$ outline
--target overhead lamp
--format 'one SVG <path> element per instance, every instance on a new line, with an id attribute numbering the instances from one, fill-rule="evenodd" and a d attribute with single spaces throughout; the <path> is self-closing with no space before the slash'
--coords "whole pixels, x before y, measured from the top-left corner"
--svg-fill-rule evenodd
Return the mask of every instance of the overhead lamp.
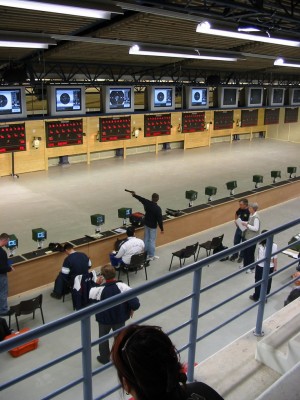
<path id="1" fill-rule="evenodd" d="M 19 48 L 48 49 L 49 45 L 55 45 L 58 43 L 54 39 L 46 37 L 42 35 L 23 32 L 18 32 L 18 33 L 0 30 L 0 47 Z"/>
<path id="2" fill-rule="evenodd" d="M 261 31 L 261 29 L 253 25 L 240 24 L 238 27 L 238 31 L 241 32 L 257 32 Z"/>
<path id="3" fill-rule="evenodd" d="M 285 67 L 300 68 L 300 64 L 286 62 L 283 58 L 278 58 L 274 61 L 274 65 L 278 66 Z"/>
<path id="4" fill-rule="evenodd" d="M 18 48 L 22 48 L 41 49 L 48 49 L 48 44 L 42 43 L 30 42 L 22 41 L 18 41 L 0 40 L 0 47 Z"/>
<path id="5" fill-rule="evenodd" d="M 296 47 L 300 47 L 300 42 L 286 39 L 274 38 L 269 36 L 265 37 L 266 36 L 253 35 L 249 34 L 223 30 L 213 29 L 208 21 L 203 21 L 197 25 L 196 32 L 206 34 L 225 37 L 254 41 L 273 44 L 288 46 Z"/>
<path id="6" fill-rule="evenodd" d="M 19 0 L 0 0 L 0 6 L 3 6 L 37 11 L 54 13 L 70 15 L 93 18 L 102 19 L 111 19 L 111 13 L 118 13 L 123 14 L 121 7 L 101 5 L 98 6 L 104 9 L 99 9 L 95 8 L 95 4 L 91 5 L 91 7 L 88 6 L 88 2 L 82 2 L 81 4 L 75 5 L 76 1 L 72 1 L 72 5 L 65 4 L 59 4 L 35 1 Z M 81 7 L 83 3 L 86 7 Z"/>
<path id="7" fill-rule="evenodd" d="M 211 60 L 218 61 L 237 61 L 237 57 L 233 57 L 209 54 L 203 54 L 197 49 L 176 51 L 176 49 L 172 49 L 164 48 L 158 49 L 150 47 L 141 46 L 137 45 L 133 45 L 129 50 L 129 54 L 134 55 L 158 56 L 167 57 L 171 57 L 193 59 Z"/>

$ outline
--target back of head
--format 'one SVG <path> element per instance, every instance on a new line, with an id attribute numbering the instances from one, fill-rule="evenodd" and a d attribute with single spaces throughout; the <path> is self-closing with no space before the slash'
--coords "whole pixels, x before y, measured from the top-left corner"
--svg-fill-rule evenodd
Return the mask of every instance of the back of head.
<path id="1" fill-rule="evenodd" d="M 284 306 L 288 305 L 290 303 L 299 297 L 300 297 L 300 288 L 295 288 L 297 289 L 293 289 L 289 294 L 287 298 L 284 302 Z"/>
<path id="2" fill-rule="evenodd" d="M 115 278 L 116 274 L 115 268 L 110 264 L 107 264 L 101 267 L 101 274 L 106 280 L 110 280 Z"/>
<path id="3" fill-rule="evenodd" d="M 259 207 L 258 208 L 258 203 L 254 202 L 248 204 L 249 207 L 253 208 L 254 211 L 257 211 Z"/>
<path id="4" fill-rule="evenodd" d="M 157 193 L 153 193 L 152 196 L 152 201 L 156 203 L 156 201 L 157 203 L 159 199 L 159 195 Z"/>
<path id="5" fill-rule="evenodd" d="M 168 336 L 158 326 L 136 325 L 130 325 L 117 336 L 112 349 L 111 356 L 113 362 L 117 370 L 120 381 L 124 388 L 124 379 L 127 386 L 133 390 L 136 395 L 136 400 L 179 400 L 184 399 L 184 386 L 180 385 L 186 383 L 186 375 L 181 372 L 182 368 L 176 349 Z"/>
<path id="6" fill-rule="evenodd" d="M 0 241 L 5 241 L 9 240 L 10 237 L 9 236 L 7 233 L 1 233 L 0 236 Z"/>
<path id="7" fill-rule="evenodd" d="M 126 230 L 126 233 L 128 237 L 133 237 L 135 233 L 135 228 L 133 226 L 129 226 Z"/>
<path id="8" fill-rule="evenodd" d="M 68 251 L 74 248 L 74 247 L 71 243 L 67 242 L 67 244 L 66 242 L 63 248 L 64 251 Z"/>
<path id="9" fill-rule="evenodd" d="M 267 239 L 263 239 L 260 243 L 261 245 L 265 246 L 266 244 Z M 266 230 L 262 230 L 261 234 L 268 232 L 268 230 L 264 229 Z"/>

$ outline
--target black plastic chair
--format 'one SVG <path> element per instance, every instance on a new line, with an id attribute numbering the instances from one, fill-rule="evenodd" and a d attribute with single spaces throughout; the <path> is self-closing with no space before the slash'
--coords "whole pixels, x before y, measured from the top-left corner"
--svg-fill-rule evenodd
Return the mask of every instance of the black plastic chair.
<path id="1" fill-rule="evenodd" d="M 211 240 L 207 241 L 203 243 L 199 244 L 198 254 L 197 255 L 197 260 L 200 252 L 200 249 L 203 248 L 206 250 L 206 256 L 208 256 L 210 255 L 212 250 L 214 250 L 220 246 L 221 245 L 222 245 L 224 234 L 221 235 L 216 237 L 215 237 Z"/>
<path id="2" fill-rule="evenodd" d="M 129 285 L 129 272 L 133 272 L 137 273 L 138 270 L 143 269 L 144 269 L 145 273 L 145 277 L 147 281 L 147 268 L 150 264 L 150 262 L 147 258 L 147 252 L 136 254 L 131 256 L 130 264 L 126 264 L 122 263 L 118 269 L 119 273 L 118 274 L 118 280 L 119 280 L 121 272 L 122 272 L 126 273 L 128 285 Z"/>
<path id="3" fill-rule="evenodd" d="M 187 258 L 194 257 L 194 261 L 196 261 L 197 258 L 196 255 L 198 247 L 198 242 L 196 243 L 188 246 L 178 251 L 172 253 L 171 263 L 170 264 L 169 270 L 170 272 L 173 260 L 174 257 L 178 257 L 180 262 L 180 268 L 184 265 Z M 182 261 L 183 259 L 183 263 Z"/>
<path id="4" fill-rule="evenodd" d="M 35 317 L 35 310 L 40 309 L 43 324 L 45 324 L 43 312 L 42 307 L 43 296 L 41 293 L 40 295 L 34 298 L 28 300 L 22 301 L 18 304 L 13 306 L 11 306 L 11 308 L 14 312 L 16 320 L 17 329 L 19 332 L 19 325 L 18 318 L 22 315 L 27 315 L 32 313 L 33 315 L 33 320 Z"/>

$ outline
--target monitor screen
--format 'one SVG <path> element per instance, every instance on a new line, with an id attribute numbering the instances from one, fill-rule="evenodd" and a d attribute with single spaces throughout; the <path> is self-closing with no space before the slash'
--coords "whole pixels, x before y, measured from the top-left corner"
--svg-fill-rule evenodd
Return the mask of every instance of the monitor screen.
<path id="1" fill-rule="evenodd" d="M 293 88 L 289 89 L 289 104 L 293 106 L 300 105 L 300 88 Z"/>
<path id="2" fill-rule="evenodd" d="M 15 239 L 13 240 L 9 240 L 7 246 L 7 247 L 11 248 L 9 247 L 17 247 L 17 240 Z"/>
<path id="3" fill-rule="evenodd" d="M 268 97 L 270 106 L 280 106 L 284 105 L 284 101 L 285 89 L 283 88 L 269 88 Z"/>
<path id="4" fill-rule="evenodd" d="M 111 87 L 107 86 L 101 89 L 103 110 L 106 113 L 130 112 L 134 112 L 134 87 L 127 87 L 121 86 L 119 87 L 115 86 Z"/>
<path id="5" fill-rule="evenodd" d="M 37 232 L 37 239 L 45 239 L 46 237 L 46 233 L 44 232 Z"/>
<path id="6" fill-rule="evenodd" d="M 85 103 L 85 88 L 82 86 L 69 86 L 65 87 L 59 86 L 48 86 L 48 111 L 51 116 L 58 116 L 62 117 L 63 115 L 67 116 L 80 115 L 85 114 L 86 110 Z"/>
<path id="7" fill-rule="evenodd" d="M 172 88 L 154 88 L 154 107 L 172 107 Z"/>
<path id="8" fill-rule="evenodd" d="M 82 106 L 81 103 L 81 88 L 68 89 L 64 88 L 58 88 L 55 90 L 56 104 L 56 111 L 58 112 L 73 111 L 80 111 Z"/>
<path id="9" fill-rule="evenodd" d="M 175 108 L 175 87 L 150 87 L 148 88 L 147 89 L 147 97 L 148 109 L 151 111 L 165 111 L 174 110 Z"/>
<path id="10" fill-rule="evenodd" d="M 263 93 L 263 88 L 250 88 L 249 105 L 250 106 L 260 106 L 262 105 Z"/>
<path id="11" fill-rule="evenodd" d="M 183 94 L 184 102 L 184 107 L 187 109 L 199 109 L 208 108 L 208 88 L 204 87 L 191 87 L 187 86 L 183 88 L 184 90 Z"/>
<path id="12" fill-rule="evenodd" d="M 12 87 L 0 89 L 0 119 L 11 118 L 24 118 L 27 116 L 26 109 L 25 96 L 25 92 L 24 88 L 20 87 Z"/>
<path id="13" fill-rule="evenodd" d="M 238 106 L 238 88 L 234 87 L 222 87 L 218 88 L 218 106 L 221 108 L 233 108 Z"/>

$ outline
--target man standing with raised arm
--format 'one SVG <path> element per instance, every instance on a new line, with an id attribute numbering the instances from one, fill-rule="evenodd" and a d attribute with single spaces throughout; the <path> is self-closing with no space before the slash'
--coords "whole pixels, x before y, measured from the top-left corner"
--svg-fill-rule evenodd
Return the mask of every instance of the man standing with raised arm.
<path id="1" fill-rule="evenodd" d="M 145 246 L 145 251 L 147 251 L 148 259 L 151 260 L 158 259 L 159 257 L 155 255 L 155 250 L 157 231 L 157 227 L 158 225 L 162 233 L 164 233 L 162 214 L 161 208 L 159 207 L 157 203 L 159 199 L 159 195 L 156 193 L 152 194 L 151 201 L 138 195 L 134 191 L 130 191 L 133 197 L 140 201 L 143 204 L 145 212 L 144 240 Z"/>

